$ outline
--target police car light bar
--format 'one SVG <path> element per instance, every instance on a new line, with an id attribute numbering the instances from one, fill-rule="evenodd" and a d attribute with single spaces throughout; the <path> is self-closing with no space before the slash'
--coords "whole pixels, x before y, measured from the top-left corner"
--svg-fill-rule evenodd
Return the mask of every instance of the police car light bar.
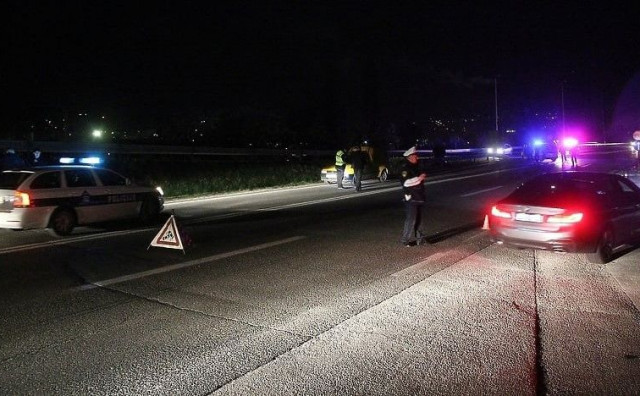
<path id="1" fill-rule="evenodd" d="M 85 164 L 92 165 L 96 165 L 101 163 L 101 158 L 97 157 L 86 157 L 84 158 L 80 158 L 80 163 Z"/>
<path id="2" fill-rule="evenodd" d="M 102 159 L 99 157 L 84 157 L 80 158 L 66 157 L 61 157 L 59 161 L 62 164 L 67 164 L 65 165 L 80 163 L 80 164 L 91 165 L 97 165 L 101 163 L 102 163 Z"/>

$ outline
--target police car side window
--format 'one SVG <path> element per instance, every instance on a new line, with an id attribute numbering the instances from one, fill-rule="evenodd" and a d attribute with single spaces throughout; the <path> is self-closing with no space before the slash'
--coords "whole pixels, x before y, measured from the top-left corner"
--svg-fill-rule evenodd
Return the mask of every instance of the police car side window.
<path id="1" fill-rule="evenodd" d="M 96 185 L 95 181 L 92 174 L 89 170 L 82 169 L 66 170 L 65 177 L 67 182 L 67 186 L 72 188 L 75 187 L 91 187 Z"/>
<path id="2" fill-rule="evenodd" d="M 60 172 L 50 172 L 44 173 L 38 176 L 34 179 L 30 185 L 30 189 L 40 189 L 57 188 L 61 188 L 61 181 Z"/>
<path id="3" fill-rule="evenodd" d="M 101 181 L 103 186 L 126 186 L 126 178 L 114 172 L 107 170 L 101 169 L 95 171 Z"/>

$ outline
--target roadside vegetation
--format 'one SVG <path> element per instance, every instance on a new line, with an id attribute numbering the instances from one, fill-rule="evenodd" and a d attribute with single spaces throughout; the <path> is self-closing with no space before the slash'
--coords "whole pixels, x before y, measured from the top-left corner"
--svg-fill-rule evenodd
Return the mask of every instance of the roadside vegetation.
<path id="1" fill-rule="evenodd" d="M 199 160 L 169 162 L 165 161 L 136 159 L 127 161 L 115 161 L 113 168 L 128 176 L 137 183 L 155 186 L 161 186 L 166 196 L 170 198 L 192 196 L 198 196 L 277 187 L 293 186 L 314 183 L 320 183 L 320 169 L 326 165 L 323 161 L 305 162 L 296 162 L 240 163 Z"/>
<path id="2" fill-rule="evenodd" d="M 333 158 L 314 158 L 303 161 L 282 158 L 266 160 L 255 159 L 242 161 L 230 159 L 225 160 L 201 158 L 171 157 L 141 157 L 129 157 L 111 158 L 107 166 L 129 177 L 136 183 L 162 187 L 166 197 L 171 198 L 200 196 L 278 187 L 283 187 L 319 183 L 322 168 L 333 164 Z M 389 178 L 395 178 L 399 174 L 399 170 L 404 162 L 402 157 L 388 159 Z M 446 168 L 450 165 L 429 159 L 422 165 L 430 171 Z"/>

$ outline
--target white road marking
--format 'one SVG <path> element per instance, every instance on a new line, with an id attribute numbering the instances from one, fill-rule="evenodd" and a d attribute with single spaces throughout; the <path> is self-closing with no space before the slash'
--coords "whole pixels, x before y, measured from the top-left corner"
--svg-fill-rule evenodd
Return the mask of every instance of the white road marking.
<path id="1" fill-rule="evenodd" d="M 65 237 L 64 239 L 60 239 L 12 247 L 0 248 L 0 255 L 8 253 L 19 252 L 42 248 L 49 246 L 56 246 L 70 244 L 76 242 L 86 241 L 98 239 L 102 239 L 114 236 L 119 236 L 144 232 L 156 229 L 154 228 L 144 228 L 140 229 L 128 230 L 123 231 L 101 232 L 97 234 L 88 235 L 71 237 Z"/>
<path id="2" fill-rule="evenodd" d="M 185 268 L 201 264 L 206 264 L 211 262 L 238 255 L 268 248 L 297 241 L 306 238 L 306 236 L 296 236 L 285 239 L 257 245 L 198 259 L 141 272 L 110 279 L 95 282 L 74 288 L 74 290 L 89 290 L 99 287 L 103 287 L 115 284 L 168 272 Z"/>
<path id="3" fill-rule="evenodd" d="M 195 202 L 205 202 L 229 199 L 235 197 L 245 197 L 248 195 L 265 195 L 282 192 L 288 190 L 297 190 L 318 188 L 324 185 L 312 184 L 314 185 L 305 186 L 283 187 L 260 190 L 245 191 L 239 192 L 218 194 L 216 195 L 195 197 L 191 198 L 183 198 L 167 200 L 164 205 L 166 208 L 174 206 L 179 206 Z"/>

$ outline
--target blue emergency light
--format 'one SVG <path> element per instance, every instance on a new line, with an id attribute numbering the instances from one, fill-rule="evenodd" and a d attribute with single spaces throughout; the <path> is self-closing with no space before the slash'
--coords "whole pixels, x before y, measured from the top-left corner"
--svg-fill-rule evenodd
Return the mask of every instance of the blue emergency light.
<path id="1" fill-rule="evenodd" d="M 102 159 L 99 157 L 82 157 L 78 158 L 70 157 L 61 157 L 59 161 L 61 164 L 68 165 L 76 164 L 93 165 L 97 165 L 102 163 Z"/>

